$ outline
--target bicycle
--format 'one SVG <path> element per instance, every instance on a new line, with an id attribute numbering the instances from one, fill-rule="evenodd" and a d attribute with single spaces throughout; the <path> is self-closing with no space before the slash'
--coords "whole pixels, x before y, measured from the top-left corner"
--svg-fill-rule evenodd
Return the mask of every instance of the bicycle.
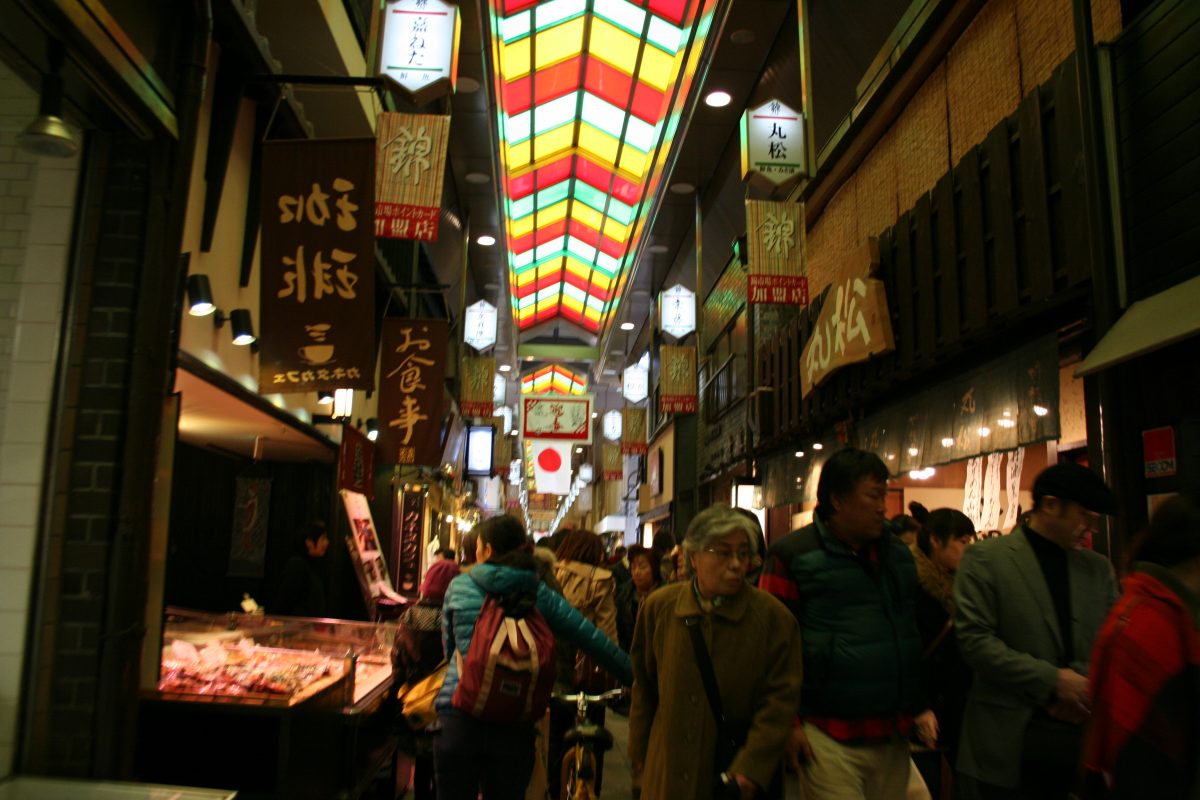
<path id="1" fill-rule="evenodd" d="M 571 747 L 564 755 L 561 764 L 560 800 L 597 800 L 598 796 L 595 791 L 596 751 L 605 752 L 613 747 L 613 735 L 605 728 L 589 721 L 587 714 L 589 703 L 606 702 L 626 695 L 628 690 L 623 687 L 592 696 L 584 692 L 566 694 L 554 693 L 552 699 L 576 703 L 576 717 L 574 726 L 564 735 L 564 742 Z"/>

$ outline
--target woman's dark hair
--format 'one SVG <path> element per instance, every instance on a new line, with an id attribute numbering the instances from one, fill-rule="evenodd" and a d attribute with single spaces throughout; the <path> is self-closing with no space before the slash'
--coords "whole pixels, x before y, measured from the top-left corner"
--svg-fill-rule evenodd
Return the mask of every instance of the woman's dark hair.
<path id="1" fill-rule="evenodd" d="M 1187 496 L 1181 495 L 1167 500 L 1155 511 L 1147 529 L 1133 548 L 1133 560 L 1153 563 L 1165 567 L 1172 567 L 1200 556 L 1200 507 L 1195 500 Z"/>
<path id="2" fill-rule="evenodd" d="M 476 561 L 476 543 L 478 535 L 475 529 L 474 529 L 463 534 L 459 539 L 458 556 L 458 560 L 461 566 L 472 566 Z"/>
<path id="3" fill-rule="evenodd" d="M 916 518 L 916 513 L 915 509 L 913 515 L 898 514 L 891 518 L 890 522 L 896 534 L 901 535 L 910 532 L 920 532 L 921 525 Z M 921 508 L 924 512 L 924 507 L 914 502 L 910 504 L 910 509 L 914 506 Z"/>
<path id="4" fill-rule="evenodd" d="M 920 548 L 926 555 L 931 555 L 931 539 L 936 538 L 943 547 L 949 544 L 951 539 L 970 538 L 975 535 L 974 525 L 968 517 L 960 511 L 949 508 L 943 508 L 930 512 L 921 504 L 912 501 L 908 507 L 919 526 L 917 541 Z"/>
<path id="5" fill-rule="evenodd" d="M 555 553 L 558 561 L 575 561 L 593 566 L 600 566 L 604 560 L 604 544 L 600 536 L 587 530 L 570 530 L 561 540 Z"/>
<path id="6" fill-rule="evenodd" d="M 660 556 L 664 556 L 670 553 L 674 548 L 676 543 L 673 535 L 666 531 L 660 531 L 654 535 L 652 542 L 652 549 L 656 551 Z"/>
<path id="7" fill-rule="evenodd" d="M 627 551 L 627 556 L 631 569 L 635 560 L 639 558 L 644 558 L 647 562 L 650 568 L 652 576 L 656 585 L 662 584 L 661 565 L 661 558 L 659 554 L 656 550 L 639 545 L 631 545 Z"/>
<path id="8" fill-rule="evenodd" d="M 833 454 L 822 467 L 817 490 L 818 505 L 815 513 L 823 519 L 829 519 L 833 514 L 832 498 L 851 494 L 863 478 L 872 478 L 885 484 L 890 476 L 885 464 L 875 453 L 848 447 Z"/>
<path id="9" fill-rule="evenodd" d="M 527 541 L 525 530 L 521 522 L 511 515 L 506 514 L 488 519 L 473 529 L 483 543 L 491 547 L 492 555 L 489 563 L 536 571 L 537 565 Z"/>

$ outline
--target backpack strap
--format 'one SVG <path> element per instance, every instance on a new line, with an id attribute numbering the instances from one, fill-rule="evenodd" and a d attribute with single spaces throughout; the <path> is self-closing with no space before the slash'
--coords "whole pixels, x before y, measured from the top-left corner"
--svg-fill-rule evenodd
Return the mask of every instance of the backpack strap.
<path id="1" fill-rule="evenodd" d="M 702 634 L 699 623 L 700 617 L 689 617 L 684 620 L 685 626 L 689 633 L 694 651 L 696 661 L 708 701 L 719 730 L 722 734 L 727 728 L 725 717 L 714 670 L 710 655 Z"/>

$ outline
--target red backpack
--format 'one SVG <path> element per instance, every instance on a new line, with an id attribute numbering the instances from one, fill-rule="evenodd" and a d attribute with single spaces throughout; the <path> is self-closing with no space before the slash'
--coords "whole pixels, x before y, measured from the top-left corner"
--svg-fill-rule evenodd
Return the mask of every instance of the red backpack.
<path id="1" fill-rule="evenodd" d="M 535 605 L 535 594 L 499 597 L 488 594 L 477 618 L 466 658 L 457 653 L 459 681 L 452 698 L 454 708 L 479 719 L 502 722 L 539 720 L 545 713 L 556 677 L 554 639 L 552 632 Z"/>

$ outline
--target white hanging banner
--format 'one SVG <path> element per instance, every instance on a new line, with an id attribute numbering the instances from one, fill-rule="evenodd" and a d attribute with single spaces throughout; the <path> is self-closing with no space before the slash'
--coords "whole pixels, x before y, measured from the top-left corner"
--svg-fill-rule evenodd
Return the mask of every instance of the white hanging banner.
<path id="1" fill-rule="evenodd" d="M 980 517 L 980 525 L 976 530 L 995 530 L 999 524 L 1000 506 L 1000 497 L 1002 488 L 1001 471 L 1004 461 L 1004 453 L 992 453 L 987 456 L 987 466 L 983 481 Z"/>
<path id="2" fill-rule="evenodd" d="M 1020 481 L 1023 467 L 1024 449 L 1019 448 L 1008 453 L 1006 484 L 1007 505 L 1003 527 L 1004 532 L 1010 531 L 1017 525 L 1020 497 Z"/>
<path id="3" fill-rule="evenodd" d="M 982 496 L 983 484 L 983 456 L 978 456 L 968 460 L 966 466 L 966 479 L 964 487 L 963 513 L 971 520 L 976 531 L 986 530 L 981 525 Z"/>

